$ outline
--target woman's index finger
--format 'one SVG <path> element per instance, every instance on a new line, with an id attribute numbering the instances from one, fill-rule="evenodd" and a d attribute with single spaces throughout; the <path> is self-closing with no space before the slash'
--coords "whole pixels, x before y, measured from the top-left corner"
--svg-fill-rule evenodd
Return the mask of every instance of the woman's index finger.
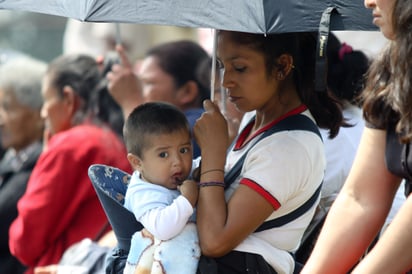
<path id="1" fill-rule="evenodd" d="M 121 64 L 125 67 L 132 68 L 132 67 L 131 63 L 126 54 L 125 50 L 122 45 L 118 44 L 120 45 L 116 45 L 116 50 L 119 56 Z"/>

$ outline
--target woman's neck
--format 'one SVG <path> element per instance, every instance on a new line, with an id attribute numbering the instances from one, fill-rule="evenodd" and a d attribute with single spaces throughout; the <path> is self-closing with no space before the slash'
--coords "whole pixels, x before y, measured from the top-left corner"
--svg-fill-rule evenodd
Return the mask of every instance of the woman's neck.
<path id="1" fill-rule="evenodd" d="M 283 97 L 277 100 L 273 100 L 273 102 L 266 105 L 260 110 L 256 110 L 255 123 L 253 127 L 252 132 L 258 131 L 258 130 L 277 119 L 283 116 L 302 105 L 302 102 L 294 91 L 287 99 Z M 294 93 L 297 96 L 293 96 Z"/>

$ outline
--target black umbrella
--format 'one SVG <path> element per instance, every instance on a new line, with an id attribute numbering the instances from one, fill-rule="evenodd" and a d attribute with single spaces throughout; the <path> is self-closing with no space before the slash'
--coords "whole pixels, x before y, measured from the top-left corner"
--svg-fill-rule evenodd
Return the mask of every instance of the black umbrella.
<path id="1" fill-rule="evenodd" d="M 208 28 L 256 33 L 310 32 L 319 31 L 317 70 L 316 90 L 325 90 L 325 65 L 326 61 L 324 56 L 329 30 L 378 30 L 372 23 L 372 14 L 363 5 L 362 0 L 206 0 L 115 0 L 0 0 L 0 9 L 27 11 L 63 16 L 89 22 L 116 22 L 148 24 L 168 25 L 197 28 Z M 211 91 L 214 87 L 214 78 L 211 80 Z M 212 65 L 212 78 L 215 74 L 214 65 Z M 215 50 L 212 58 L 215 58 Z M 213 93 L 210 98 L 213 100 Z"/>
<path id="2" fill-rule="evenodd" d="M 362 0 L 216 0 L 149 0 L 41 0 L 0 0 L 0 9 L 28 11 L 43 13 L 67 17 L 90 22 L 116 22 L 169 25 L 198 28 L 198 27 L 260 33 L 300 32 L 305 31 L 317 31 L 322 14 L 327 8 L 332 7 L 337 10 L 331 23 L 331 30 L 374 30 L 371 13 L 364 8 Z"/>
<path id="3" fill-rule="evenodd" d="M 328 38 L 329 30 L 378 30 L 372 23 L 372 14 L 363 5 L 361 0 L 149 0 L 0 0 L 0 9 L 28 11 L 67 17 L 89 22 L 111 22 L 149 24 L 167 25 L 196 28 L 207 28 L 267 34 L 272 33 L 297 32 L 319 32 L 316 85 L 318 90 L 324 90 L 326 85 L 325 68 L 326 49 Z M 119 245 L 127 250 L 130 238 L 134 231 L 141 229 L 141 225 L 135 219 L 132 213 L 123 207 L 122 199 L 127 186 L 129 175 L 115 168 L 99 165 L 92 165 L 89 170 L 89 176 L 118 239 Z M 214 90 L 214 73 L 215 66 L 213 61 L 211 90 Z M 213 56 L 215 58 L 215 50 Z"/>

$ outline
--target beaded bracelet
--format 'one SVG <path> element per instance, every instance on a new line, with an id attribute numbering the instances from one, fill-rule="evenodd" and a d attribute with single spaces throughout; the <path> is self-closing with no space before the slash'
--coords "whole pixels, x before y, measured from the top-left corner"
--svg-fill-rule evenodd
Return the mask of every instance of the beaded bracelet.
<path id="1" fill-rule="evenodd" d="M 225 183 L 221 181 L 210 181 L 206 182 L 199 182 L 199 185 L 200 187 L 215 186 L 225 187 Z"/>
<path id="2" fill-rule="evenodd" d="M 211 170 L 207 170 L 201 173 L 200 175 L 204 175 L 204 174 L 212 172 L 220 172 L 224 173 L 224 170 L 222 169 L 209 169 Z"/>

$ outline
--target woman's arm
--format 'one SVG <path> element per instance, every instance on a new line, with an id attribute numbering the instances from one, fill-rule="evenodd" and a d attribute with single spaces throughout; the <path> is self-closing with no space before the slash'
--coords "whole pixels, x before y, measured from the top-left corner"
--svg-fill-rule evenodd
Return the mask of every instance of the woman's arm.
<path id="1" fill-rule="evenodd" d="M 391 174 L 386 168 L 385 161 L 386 131 L 369 128 L 365 128 L 351 171 L 341 191 L 330 210 L 315 247 L 309 259 L 301 273 L 347 273 L 359 259 L 379 231 L 391 206 L 393 198 L 399 185 L 400 179 Z"/>
<path id="2" fill-rule="evenodd" d="M 127 56 L 122 46 L 118 45 L 116 49 L 119 55 L 122 64 L 114 64 L 111 71 L 107 73 L 108 85 L 109 93 L 122 109 L 125 121 L 134 108 L 143 103 L 143 98 L 141 92 L 141 88 L 140 84 L 139 79 L 135 74 L 133 70 L 133 66 Z"/>
<path id="3" fill-rule="evenodd" d="M 360 273 L 364 274 L 371 273 L 404 273 L 412 269 L 412 237 L 411 233 L 412 221 L 412 198 L 410 195 L 409 197 L 383 235 L 371 251 L 360 263 L 352 273 Z"/>
<path id="4" fill-rule="evenodd" d="M 227 205 L 224 194 L 224 188 L 220 186 L 212 186 L 200 187 L 197 209 L 197 223 L 199 235 L 200 246 L 204 255 L 215 257 L 224 255 L 233 249 L 251 233 L 273 212 L 273 208 L 268 201 L 261 197 L 258 193 L 246 186 L 240 185 Z M 223 172 L 219 171 L 224 169 L 228 138 L 227 125 L 225 119 L 221 114 L 217 106 L 208 101 L 204 102 L 205 112 L 195 125 L 195 133 L 196 139 L 200 146 L 202 151 L 201 172 L 200 182 L 223 182 L 224 178 Z"/>

